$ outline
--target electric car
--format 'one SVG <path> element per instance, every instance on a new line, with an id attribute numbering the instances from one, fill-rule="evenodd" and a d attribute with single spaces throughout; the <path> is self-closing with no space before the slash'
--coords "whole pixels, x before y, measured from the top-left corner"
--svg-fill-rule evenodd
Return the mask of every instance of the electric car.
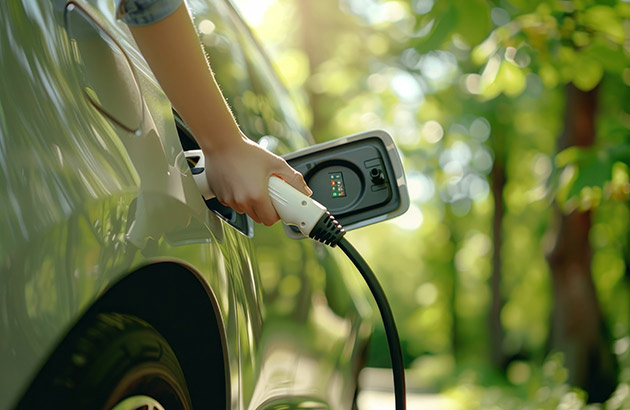
<path id="1" fill-rule="evenodd" d="M 67 409 L 351 409 L 356 391 L 356 380 L 371 327 L 367 318 L 373 311 L 360 279 L 338 253 L 312 241 L 289 239 L 280 224 L 266 228 L 212 200 L 203 200 L 194 181 L 184 151 L 198 148 L 193 136 L 176 114 L 140 54 L 125 24 L 116 19 L 114 0 L 8 0 L 0 4 L 0 410 L 40 408 Z M 195 23 L 223 90 L 245 134 L 282 156 L 312 143 L 292 103 L 251 34 L 231 5 L 221 0 L 189 0 Z"/>

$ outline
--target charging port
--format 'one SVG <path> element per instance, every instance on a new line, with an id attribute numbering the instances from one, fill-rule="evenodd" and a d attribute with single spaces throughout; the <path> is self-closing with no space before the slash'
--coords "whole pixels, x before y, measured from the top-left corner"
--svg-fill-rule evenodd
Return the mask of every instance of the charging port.
<path id="1" fill-rule="evenodd" d="M 303 174 L 308 185 L 313 191 L 313 198 L 326 207 L 347 230 L 362 226 L 399 215 L 407 209 L 409 205 L 405 179 L 400 159 L 390 136 L 383 131 L 377 130 L 351 136 L 321 144 L 296 152 L 285 157 L 288 163 Z"/>
<path id="2" fill-rule="evenodd" d="M 385 178 L 382 170 L 378 168 L 372 168 L 370 171 L 370 175 L 372 183 L 378 185 L 384 184 L 385 182 Z"/>

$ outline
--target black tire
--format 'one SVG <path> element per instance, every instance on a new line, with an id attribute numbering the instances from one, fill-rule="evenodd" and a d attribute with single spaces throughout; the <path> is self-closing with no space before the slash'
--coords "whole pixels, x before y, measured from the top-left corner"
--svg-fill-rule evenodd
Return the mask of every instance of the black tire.
<path id="1" fill-rule="evenodd" d="M 133 316 L 114 313 L 100 313 L 83 325 L 79 324 L 50 359 L 20 403 L 18 409 L 46 408 L 61 409 L 113 409 L 120 410 L 143 409 L 190 410 L 192 406 L 183 372 L 174 353 L 164 338 L 149 324 Z"/>

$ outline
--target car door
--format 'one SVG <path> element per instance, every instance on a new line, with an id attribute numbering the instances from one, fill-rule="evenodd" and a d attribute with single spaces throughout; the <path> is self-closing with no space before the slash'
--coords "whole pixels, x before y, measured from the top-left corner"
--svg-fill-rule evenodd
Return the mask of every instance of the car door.
<path id="1" fill-rule="evenodd" d="M 250 332 L 241 338 L 241 398 L 245 408 L 261 408 L 284 404 L 321 403 L 332 408 L 349 408 L 354 392 L 357 360 L 369 329 L 362 317 L 370 312 L 364 295 L 350 271 L 339 268 L 339 262 L 324 246 L 305 240 L 297 241 L 287 238 L 280 224 L 270 228 L 255 226 L 253 240 L 254 284 L 259 283 L 259 289 L 243 287 L 250 299 L 262 300 L 261 321 L 243 314 Z M 244 133 L 275 153 L 284 154 L 307 146 L 311 141 L 286 90 L 278 80 L 263 52 L 231 5 L 221 1 L 195 0 L 189 2 L 202 43 L 208 54 L 217 79 Z"/>
<path id="2" fill-rule="evenodd" d="M 215 294 L 224 346 L 230 368 L 224 370 L 220 351 L 216 365 L 221 378 L 228 374 L 238 374 L 237 316 L 233 313 L 240 302 L 234 295 L 229 277 L 242 276 L 241 268 L 248 270 L 246 238 L 223 227 L 201 199 L 186 163 L 169 103 L 141 59 L 126 28 L 119 26 L 113 16 L 114 1 L 22 1 L 1 3 L 0 23 L 3 77 L 0 92 L 0 138 L 3 172 L 0 188 L 2 206 L 0 260 L 0 304 L 3 315 L 0 326 L 1 387 L 0 408 L 12 408 L 53 352 L 64 347 L 64 338 L 86 311 L 100 303 L 101 297 L 141 267 L 175 260 L 190 275 L 195 270 L 206 287 L 201 293 L 208 299 Z M 150 294 L 134 294 L 146 306 L 159 307 L 167 321 L 176 324 L 190 322 L 192 301 L 169 307 Z M 156 274 L 135 289 L 149 288 L 159 280 Z M 170 287 L 171 293 L 181 293 L 186 290 Z M 238 383 L 226 384 L 238 392 Z"/>
<path id="3" fill-rule="evenodd" d="M 141 188 L 136 203 L 136 217 L 127 234 L 130 241 L 139 248 L 147 259 L 157 261 L 175 257 L 185 261 L 202 276 L 216 296 L 222 322 L 227 365 L 226 380 L 228 408 L 241 408 L 240 392 L 242 388 L 240 346 L 260 319 L 260 303 L 256 294 L 256 285 L 251 260 L 251 246 L 246 236 L 251 230 L 252 220 L 238 216 L 225 222 L 230 226 L 216 226 L 217 218 L 204 204 L 192 179 L 182 149 L 182 144 L 189 133 L 173 112 L 169 102 L 136 47 L 127 27 L 115 18 L 114 2 L 101 2 L 95 1 L 85 6 L 77 5 L 83 19 L 104 32 L 99 34 L 109 39 L 108 47 L 119 48 L 132 67 L 133 76 L 137 79 L 143 111 L 142 116 L 143 125 L 136 130 L 131 130 L 134 136 L 125 141 L 125 146 L 140 175 Z M 95 104 L 110 120 L 120 122 L 126 109 L 115 101 L 107 106 L 107 98 L 98 98 Z M 94 75 L 95 87 L 109 92 L 111 75 Z M 100 59 L 90 65 L 100 70 L 103 63 Z M 122 115 L 116 116 L 110 113 L 118 109 Z M 92 47 L 89 43 L 84 47 L 92 53 Z M 89 63 L 84 57 L 81 64 Z M 94 53 L 100 58 L 103 53 Z"/>

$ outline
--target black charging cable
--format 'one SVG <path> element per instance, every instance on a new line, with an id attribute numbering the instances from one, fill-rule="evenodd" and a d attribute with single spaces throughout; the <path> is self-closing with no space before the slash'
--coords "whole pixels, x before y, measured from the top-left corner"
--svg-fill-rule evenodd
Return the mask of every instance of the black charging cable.
<path id="1" fill-rule="evenodd" d="M 375 299 L 382 318 L 389 347 L 393 373 L 395 401 L 397 410 L 406 408 L 406 392 L 404 366 L 399 336 L 390 306 L 386 297 L 384 291 L 375 275 L 367 263 L 354 247 L 343 237 L 337 244 L 342 251 L 346 254 L 360 272 L 372 293 Z"/>
<path id="2" fill-rule="evenodd" d="M 330 213 L 326 212 L 316 224 L 309 236 L 314 239 L 333 247 L 337 245 L 353 263 L 364 279 L 374 297 L 381 315 L 388 343 L 392 366 L 394 383 L 395 405 L 396 410 L 406 410 L 406 388 L 403 357 L 398 333 L 390 306 L 384 291 L 372 270 L 364 259 L 359 253 L 344 237 L 345 231 Z"/>

